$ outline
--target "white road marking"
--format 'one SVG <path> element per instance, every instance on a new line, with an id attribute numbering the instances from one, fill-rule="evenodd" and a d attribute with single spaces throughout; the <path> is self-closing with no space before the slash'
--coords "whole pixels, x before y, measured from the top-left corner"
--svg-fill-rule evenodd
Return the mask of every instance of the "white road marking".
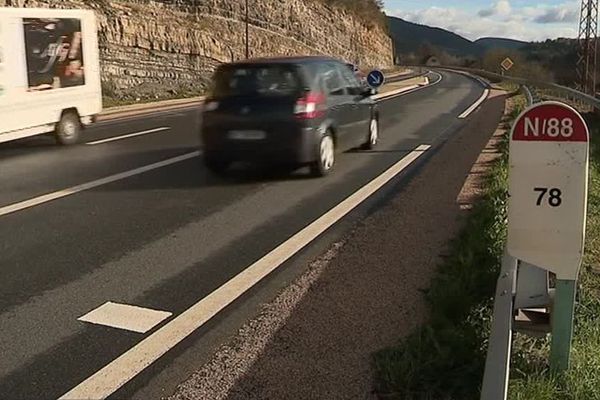
<path id="1" fill-rule="evenodd" d="M 461 114 L 457 117 L 460 119 L 464 119 L 466 118 L 478 108 L 487 98 L 490 92 L 490 90 L 486 88 L 483 93 L 481 97 Z"/>
<path id="2" fill-rule="evenodd" d="M 372 98 L 376 100 L 392 96 L 403 93 L 405 92 L 419 87 L 420 85 L 415 84 L 415 85 L 408 86 L 401 88 L 393 90 L 393 91 L 382 93 L 372 96 Z"/>
<path id="3" fill-rule="evenodd" d="M 200 155 L 200 150 L 192 152 L 151 164 L 103 178 L 75 186 L 20 202 L 0 207 L 0 217 L 9 214 L 33 207 L 91 189 L 127 178 L 136 175 L 194 158 Z"/>
<path id="4" fill-rule="evenodd" d="M 156 310 L 118 303 L 106 302 L 106 303 L 81 317 L 77 320 L 84 322 L 127 330 L 139 333 L 146 333 L 164 320 L 173 314 L 169 312 Z"/>
<path id="5" fill-rule="evenodd" d="M 306 227 L 287 240 L 210 294 L 170 321 L 162 327 L 65 394 L 59 399 L 105 399 L 124 385 L 201 326 L 311 242 L 395 177 L 430 149 L 430 145 L 421 145 L 387 170 Z"/>
<path id="6" fill-rule="evenodd" d="M 140 136 L 149 134 L 163 131 L 170 130 L 170 127 L 160 127 L 158 128 L 152 129 L 134 133 L 113 137 L 101 140 L 94 141 L 86 143 L 88 145 L 97 145 L 111 142 Z"/>
<path id="7" fill-rule="evenodd" d="M 443 80 L 443 76 L 437 72 L 431 71 L 432 74 L 436 74 L 439 78 L 435 82 L 424 85 L 413 85 L 417 87 L 402 88 L 397 91 L 394 91 L 386 93 L 379 94 L 371 97 L 375 100 L 387 100 L 390 98 L 403 96 L 427 88 L 434 86 L 438 84 Z"/>

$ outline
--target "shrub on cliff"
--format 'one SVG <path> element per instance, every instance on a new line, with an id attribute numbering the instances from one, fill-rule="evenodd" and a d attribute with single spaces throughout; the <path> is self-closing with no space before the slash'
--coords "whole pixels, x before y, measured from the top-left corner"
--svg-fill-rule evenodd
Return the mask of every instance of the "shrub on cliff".
<path id="1" fill-rule="evenodd" d="M 384 4 L 383 0 L 319 0 L 331 6 L 343 8 L 347 10 L 364 21 L 364 24 L 370 27 L 375 26 L 379 26 L 387 30 L 387 25 L 385 15 L 383 11 Z"/>

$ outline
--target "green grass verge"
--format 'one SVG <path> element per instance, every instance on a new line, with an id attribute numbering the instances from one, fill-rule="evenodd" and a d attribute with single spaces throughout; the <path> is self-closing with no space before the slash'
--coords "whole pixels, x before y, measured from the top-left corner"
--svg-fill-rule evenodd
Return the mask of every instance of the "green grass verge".
<path id="1" fill-rule="evenodd" d="M 485 183 L 485 194 L 475 207 L 459 237 L 453 241 L 450 255 L 443 264 L 426 295 L 431 314 L 430 322 L 396 346 L 378 352 L 374 357 L 377 390 L 382 398 L 409 400 L 424 399 L 479 399 L 492 309 L 492 300 L 505 239 L 508 144 L 506 138 L 501 145 L 502 156 L 491 169 Z M 569 371 L 561 375 L 550 374 L 548 364 L 550 343 L 549 338 L 535 339 L 520 334 L 514 335 L 509 400 L 600 400 L 600 136 L 600 120 L 589 116 L 588 120 L 592 134 L 586 248 L 579 286 L 571 364 Z M 511 115 L 513 120 L 524 107 L 524 99 L 520 97 Z"/>

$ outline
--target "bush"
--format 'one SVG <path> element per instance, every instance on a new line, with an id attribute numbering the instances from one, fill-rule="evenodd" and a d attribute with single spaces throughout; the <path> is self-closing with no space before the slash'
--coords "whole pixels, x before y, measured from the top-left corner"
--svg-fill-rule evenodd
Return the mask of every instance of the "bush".
<path id="1" fill-rule="evenodd" d="M 363 20 L 364 24 L 369 27 L 378 26 L 387 29 L 387 23 L 385 15 L 383 11 L 384 4 L 383 0 L 319 0 L 331 6 L 346 9 L 357 17 Z"/>
<path id="2" fill-rule="evenodd" d="M 537 62 L 528 60 L 521 52 L 515 50 L 499 49 L 494 49 L 487 52 L 484 57 L 482 63 L 482 68 L 488 71 L 499 73 L 502 71 L 500 65 L 503 60 L 508 57 L 514 62 L 514 66 L 507 72 L 507 75 L 539 81 L 550 82 L 554 82 L 554 76 L 552 72 L 547 69 L 541 64 Z"/>

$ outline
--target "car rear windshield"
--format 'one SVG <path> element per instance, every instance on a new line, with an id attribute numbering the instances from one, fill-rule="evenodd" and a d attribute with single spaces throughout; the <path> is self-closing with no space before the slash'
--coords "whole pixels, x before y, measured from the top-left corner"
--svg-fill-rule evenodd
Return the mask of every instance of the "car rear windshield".
<path id="1" fill-rule="evenodd" d="M 214 97 L 255 96 L 288 96 L 298 93 L 303 89 L 296 66 L 288 65 L 272 64 L 274 65 L 258 65 L 228 66 L 220 68 L 215 75 L 215 80 L 212 93 Z"/>

